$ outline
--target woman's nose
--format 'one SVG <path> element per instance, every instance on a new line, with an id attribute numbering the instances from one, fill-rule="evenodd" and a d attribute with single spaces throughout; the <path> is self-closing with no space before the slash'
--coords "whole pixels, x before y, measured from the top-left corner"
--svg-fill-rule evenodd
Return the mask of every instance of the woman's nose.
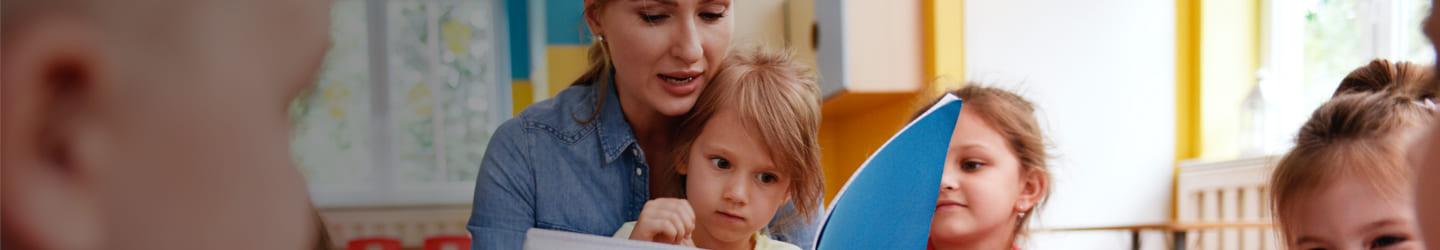
<path id="1" fill-rule="evenodd" d="M 690 18 L 680 24 L 679 28 L 672 38 L 670 52 L 682 65 L 689 66 L 700 62 L 703 58 L 704 53 L 699 31 L 694 18 Z"/>

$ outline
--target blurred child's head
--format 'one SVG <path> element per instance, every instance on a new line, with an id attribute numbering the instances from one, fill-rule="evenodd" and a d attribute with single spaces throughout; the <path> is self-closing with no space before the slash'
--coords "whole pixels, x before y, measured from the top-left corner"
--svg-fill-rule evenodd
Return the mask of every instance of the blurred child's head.
<path id="1" fill-rule="evenodd" d="M 818 87 L 810 71 L 790 57 L 789 53 L 755 50 L 732 54 L 706 89 L 699 97 L 692 115 L 682 123 L 676 140 L 677 171 L 685 176 L 685 196 L 695 210 L 696 235 L 706 234 L 719 240 L 730 241 L 746 239 L 770 222 L 778 208 L 792 200 L 801 219 L 819 211 L 818 199 L 823 190 L 818 143 L 819 110 Z M 781 218 L 789 222 L 795 218 Z"/>
<path id="2" fill-rule="evenodd" d="M 1049 191 L 1046 146 L 1034 114 L 1034 106 L 1022 97 L 1006 90 L 972 84 L 950 93 L 962 99 L 964 103 L 951 139 L 930 234 L 932 243 L 937 246 L 961 245 L 982 242 L 1004 242 L 1002 246 L 1008 248 L 1022 232 L 1038 206 L 1046 200 Z"/>
<path id="3" fill-rule="evenodd" d="M 1316 110 L 1297 135 L 1295 147 L 1278 163 L 1271 180 L 1273 214 L 1287 246 L 1298 249 L 1396 248 L 1409 249 L 1421 247 L 1421 238 L 1416 224 L 1412 196 L 1413 173 L 1405 161 L 1406 145 L 1422 125 L 1433 119 L 1429 109 L 1413 99 L 1387 92 L 1362 92 L 1340 94 Z"/>
<path id="4" fill-rule="evenodd" d="M 2 189 L 4 247 L 18 249 L 297 249 L 311 245 L 314 226 L 303 180 L 291 163 L 286 105 L 299 90 L 310 84 L 328 43 L 329 1 L 311 0 L 174 0 L 6 0 L 0 4 L 1 60 L 0 110 L 0 149 L 3 153 Z"/>
<path id="5" fill-rule="evenodd" d="M 1437 90 L 1433 80 L 1433 70 L 1430 66 L 1404 61 L 1397 61 L 1393 62 L 1385 59 L 1375 59 L 1366 65 L 1356 69 L 1345 77 L 1331 97 L 1349 93 L 1360 93 L 1383 92 L 1415 100 L 1434 99 Z"/>

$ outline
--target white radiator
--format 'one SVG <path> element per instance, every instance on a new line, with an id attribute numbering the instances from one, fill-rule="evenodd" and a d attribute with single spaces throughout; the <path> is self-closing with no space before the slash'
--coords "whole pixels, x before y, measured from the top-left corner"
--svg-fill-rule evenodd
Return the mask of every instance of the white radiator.
<path id="1" fill-rule="evenodd" d="M 1265 224 L 1271 222 L 1268 181 L 1280 157 L 1270 156 L 1227 161 L 1207 162 L 1181 162 L 1177 190 L 1177 224 L 1207 224 L 1219 226 L 1185 232 L 1185 249 L 1281 249 L 1276 232 L 1270 227 L 1226 227 L 1227 224 Z"/>

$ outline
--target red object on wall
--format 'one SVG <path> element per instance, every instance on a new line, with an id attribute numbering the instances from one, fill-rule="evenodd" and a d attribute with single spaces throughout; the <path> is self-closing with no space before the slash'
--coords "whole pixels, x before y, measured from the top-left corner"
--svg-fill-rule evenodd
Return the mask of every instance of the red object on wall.
<path id="1" fill-rule="evenodd" d="M 348 250 L 401 250 L 401 243 L 398 239 L 386 237 L 365 237 L 363 238 L 356 238 L 349 241 L 346 248 Z"/>
<path id="2" fill-rule="evenodd" d="M 471 240 L 469 235 L 444 235 L 442 236 L 435 236 L 427 238 L 424 242 L 424 250 L 463 250 L 470 249 Z"/>

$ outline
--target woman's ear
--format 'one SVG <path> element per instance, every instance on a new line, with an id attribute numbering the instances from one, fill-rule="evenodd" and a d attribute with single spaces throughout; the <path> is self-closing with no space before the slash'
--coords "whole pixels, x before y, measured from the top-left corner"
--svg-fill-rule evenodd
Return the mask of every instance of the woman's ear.
<path id="1" fill-rule="evenodd" d="M 1036 170 L 1027 170 L 1022 170 L 1021 187 L 1020 194 L 1015 205 L 1015 211 L 1028 213 L 1038 205 L 1039 201 L 1044 199 L 1048 189 L 1048 184 L 1043 172 Z"/>
<path id="2" fill-rule="evenodd" d="M 601 9 L 595 9 L 599 6 L 594 5 L 594 0 L 585 0 L 583 9 L 582 16 L 585 20 L 587 27 L 592 35 L 596 37 L 602 37 L 604 33 L 599 20 Z"/>
<path id="3" fill-rule="evenodd" d="M 688 173 L 688 164 L 681 163 L 683 164 L 676 164 L 676 170 L 678 174 L 683 175 L 687 175 Z"/>

